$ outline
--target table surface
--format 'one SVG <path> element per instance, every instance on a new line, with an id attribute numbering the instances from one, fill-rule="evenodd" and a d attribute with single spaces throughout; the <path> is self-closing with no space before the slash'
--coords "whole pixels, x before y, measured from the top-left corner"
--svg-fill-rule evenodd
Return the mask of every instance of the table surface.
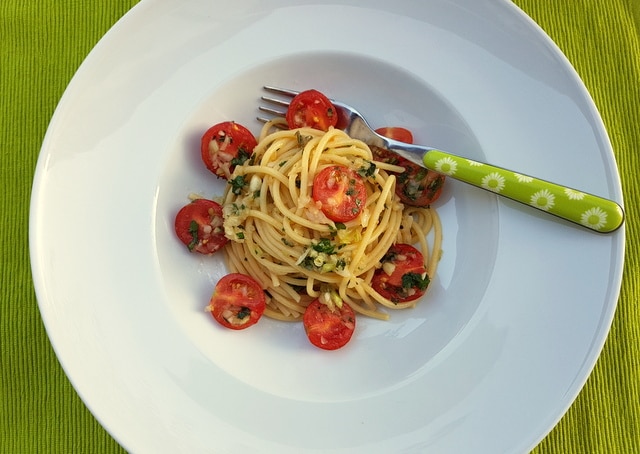
<path id="1" fill-rule="evenodd" d="M 64 90 L 78 67 L 104 33 L 135 4 L 136 0 L 95 0 L 83 3 L 79 0 L 1 0 L 0 5 L 0 179 L 2 183 L 0 236 L 2 255 L 0 265 L 0 453 L 71 452 L 114 453 L 124 451 L 97 422 L 78 397 L 59 364 L 45 331 L 35 296 L 29 261 L 28 220 L 31 186 L 38 153 L 49 121 Z M 640 295 L 640 255 L 638 247 L 639 163 L 637 146 L 640 142 L 640 2 L 636 0 L 566 0 L 562 1 L 514 0 L 517 4 L 544 29 L 571 61 L 593 98 L 609 133 L 622 179 L 627 219 L 626 262 L 620 298 L 609 336 L 593 372 L 577 399 L 559 423 L 535 449 L 533 453 L 640 453 L 640 325 L 637 300 Z"/>

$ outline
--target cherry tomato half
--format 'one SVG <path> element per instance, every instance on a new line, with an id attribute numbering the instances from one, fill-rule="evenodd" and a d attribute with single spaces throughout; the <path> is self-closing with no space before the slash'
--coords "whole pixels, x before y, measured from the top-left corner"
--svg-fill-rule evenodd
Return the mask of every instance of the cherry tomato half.
<path id="1" fill-rule="evenodd" d="M 236 330 L 245 329 L 257 323 L 265 311 L 266 303 L 265 294 L 259 283 L 252 277 L 239 273 L 231 273 L 220 279 L 216 285 L 207 310 L 209 310 L 215 320 L 225 327 Z"/>
<path id="2" fill-rule="evenodd" d="M 355 329 L 355 315 L 352 309 L 344 302 L 341 308 L 335 307 L 333 310 L 325 304 L 321 303 L 319 299 L 316 299 L 307 307 L 303 315 L 303 325 L 308 338 L 313 345 L 322 349 L 329 350 L 334 350 L 342 347 L 348 343 L 352 336 Z"/>
<path id="3" fill-rule="evenodd" d="M 426 274 L 423 255 L 419 250 L 409 244 L 397 244 L 392 246 L 381 260 L 382 267 L 376 270 L 372 279 L 372 288 L 382 296 L 395 303 L 413 301 L 424 294 L 429 283 L 429 278 Z"/>
<path id="4" fill-rule="evenodd" d="M 389 150 L 377 147 L 371 147 L 372 152 L 376 160 L 404 167 L 405 171 L 399 174 L 396 174 L 397 178 L 395 192 L 404 204 L 419 207 L 425 207 L 430 205 L 438 199 L 442 192 L 445 180 L 445 176 L 436 172 L 417 165 Z"/>
<path id="5" fill-rule="evenodd" d="M 177 236 L 188 248 L 191 251 L 203 254 L 212 254 L 222 248 L 228 241 L 224 232 L 222 206 L 216 202 L 206 199 L 196 199 L 179 210 L 176 216 L 174 225 Z"/>
<path id="6" fill-rule="evenodd" d="M 375 132 L 385 137 L 402 142 L 412 144 L 413 142 L 413 135 L 411 131 L 405 128 L 401 127 L 383 127 L 375 130 Z"/>
<path id="7" fill-rule="evenodd" d="M 405 171 L 397 177 L 396 193 L 404 204 L 421 207 L 429 206 L 439 198 L 442 192 L 445 179 L 444 175 L 417 165 L 407 160 L 400 164 L 405 168 Z"/>
<path id="8" fill-rule="evenodd" d="M 288 108 L 286 115 L 286 120 L 290 129 L 294 129 L 304 127 L 310 127 L 324 131 L 328 130 L 330 126 L 336 126 L 338 119 L 336 109 L 328 98 L 320 92 L 312 89 L 301 92 L 293 98 Z"/>
<path id="9" fill-rule="evenodd" d="M 234 166 L 243 164 L 251 155 L 257 143 L 256 139 L 250 131 L 245 127 L 232 121 L 227 121 L 215 125 L 208 129 L 201 138 L 201 156 L 204 163 L 208 169 L 219 177 L 228 179 L 235 168 Z"/>
<path id="10" fill-rule="evenodd" d="M 323 168 L 314 178 L 312 192 L 312 197 L 316 202 L 320 202 L 322 211 L 327 217 L 335 222 L 346 222 L 356 218 L 361 212 L 366 205 L 367 195 L 365 184 L 361 176 L 355 171 L 347 167 L 339 165 L 335 165 Z"/>

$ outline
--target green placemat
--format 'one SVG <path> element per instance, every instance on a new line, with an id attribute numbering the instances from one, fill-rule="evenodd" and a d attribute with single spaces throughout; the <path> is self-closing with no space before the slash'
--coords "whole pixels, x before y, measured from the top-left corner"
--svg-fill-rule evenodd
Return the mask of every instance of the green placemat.
<path id="1" fill-rule="evenodd" d="M 0 201 L 0 236 L 2 256 L 0 269 L 0 453 L 112 453 L 124 452 L 91 415 L 73 389 L 60 366 L 43 327 L 33 289 L 28 252 L 28 210 L 34 168 L 47 125 L 64 90 L 80 63 L 110 26 L 137 2 L 133 0 L 98 0 L 83 2 L 79 0 L 1 0 L 0 5 Z M 627 242 L 626 265 L 619 305 L 608 340 L 593 373 L 576 401 L 556 427 L 535 450 L 535 454 L 558 453 L 640 453 L 640 324 L 637 305 L 640 281 L 638 215 L 639 130 L 640 72 L 640 3 L 636 0 L 515 0 L 517 4 L 545 29 L 572 62 L 592 95 L 608 129 L 622 177 L 627 215 Z"/>

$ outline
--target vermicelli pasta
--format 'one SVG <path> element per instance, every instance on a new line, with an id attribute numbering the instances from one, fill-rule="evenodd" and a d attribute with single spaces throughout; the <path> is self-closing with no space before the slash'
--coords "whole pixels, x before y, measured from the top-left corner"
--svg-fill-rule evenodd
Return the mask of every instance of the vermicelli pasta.
<path id="1" fill-rule="evenodd" d="M 282 320 L 299 320 L 307 305 L 321 294 L 333 291 L 357 313 L 385 320 L 389 315 L 381 308 L 399 309 L 415 305 L 416 301 L 395 303 L 377 293 L 371 286 L 372 277 L 389 248 L 395 243 L 418 244 L 424 257 L 427 274 L 432 277 L 436 272 L 440 254 L 442 230 L 436 211 L 431 208 L 410 207 L 403 205 L 395 194 L 396 178 L 394 174 L 403 171 L 403 167 L 376 161 L 366 143 L 351 138 L 341 130 L 331 128 L 326 132 L 310 128 L 281 131 L 273 121 L 263 127 L 252 157 L 231 174 L 223 199 L 225 235 L 231 240 L 224 248 L 225 258 L 230 271 L 251 275 L 262 285 L 267 294 L 266 316 Z M 315 176 L 324 169 L 336 165 L 348 167 L 363 176 L 367 194 L 365 206 L 355 219 L 342 223 L 333 221 L 324 214 L 312 196 L 312 188 Z"/>

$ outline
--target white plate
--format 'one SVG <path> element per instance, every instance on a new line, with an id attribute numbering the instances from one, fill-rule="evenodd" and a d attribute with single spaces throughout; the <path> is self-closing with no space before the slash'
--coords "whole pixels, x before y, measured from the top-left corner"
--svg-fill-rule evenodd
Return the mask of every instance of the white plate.
<path id="1" fill-rule="evenodd" d="M 300 325 L 266 320 L 244 333 L 223 330 L 203 311 L 215 282 L 225 272 L 218 258 L 199 258 L 186 252 L 173 236 L 173 217 L 190 192 L 219 195 L 224 187 L 200 165 L 197 143 L 206 126 L 231 118 L 257 130 L 256 106 L 262 84 L 318 89 L 358 107 L 376 126 L 400 124 L 412 129 L 420 142 L 531 174 L 621 201 L 620 183 L 608 138 L 588 93 L 564 57 L 539 28 L 507 0 L 378 1 L 278 1 L 144 0 L 120 21 L 95 48 L 72 81 L 53 118 L 39 160 L 33 190 L 30 231 L 33 272 L 40 307 L 51 341 L 72 383 L 95 416 L 125 448 L 135 453 L 256 452 L 416 452 L 445 453 L 529 451 L 554 426 L 580 390 L 599 355 L 614 312 L 622 273 L 624 230 L 602 236 L 451 180 L 438 206 L 445 229 L 443 260 L 428 297 L 416 310 L 393 313 L 390 323 L 360 319 L 356 338 L 342 350 L 327 353 L 308 345 Z"/>

